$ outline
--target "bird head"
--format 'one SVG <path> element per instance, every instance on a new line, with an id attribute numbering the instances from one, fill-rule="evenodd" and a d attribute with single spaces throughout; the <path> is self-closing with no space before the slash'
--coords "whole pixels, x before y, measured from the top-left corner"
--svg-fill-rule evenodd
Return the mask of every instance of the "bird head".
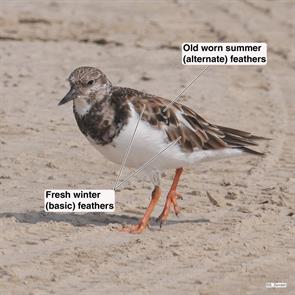
<path id="1" fill-rule="evenodd" d="M 71 88 L 64 98 L 60 101 L 58 105 L 64 104 L 72 100 L 77 104 L 90 105 L 100 100 L 110 93 L 112 87 L 111 83 L 103 73 L 99 69 L 92 67 L 79 67 L 73 71 L 70 75 L 68 79 Z"/>

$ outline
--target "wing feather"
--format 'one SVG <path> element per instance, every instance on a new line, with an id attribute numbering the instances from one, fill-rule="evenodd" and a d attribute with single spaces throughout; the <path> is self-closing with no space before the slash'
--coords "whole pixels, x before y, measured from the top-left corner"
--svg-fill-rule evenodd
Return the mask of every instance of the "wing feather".
<path id="1" fill-rule="evenodd" d="M 129 92 L 128 99 L 133 105 L 137 113 L 140 114 L 145 104 L 145 110 L 142 117 L 142 120 L 146 121 L 156 128 L 161 128 L 165 130 L 168 140 L 172 141 L 181 136 L 181 138 L 178 143 L 184 151 L 191 152 L 195 149 L 204 149 L 239 148 L 249 153 L 258 154 L 262 154 L 247 147 L 248 146 L 257 146 L 256 140 L 267 139 L 262 137 L 256 136 L 248 132 L 222 126 L 216 125 L 210 123 L 190 108 L 179 103 L 172 103 L 165 112 L 165 107 L 171 102 L 168 100 L 160 97 L 154 96 L 131 89 L 125 88 L 128 94 Z"/>

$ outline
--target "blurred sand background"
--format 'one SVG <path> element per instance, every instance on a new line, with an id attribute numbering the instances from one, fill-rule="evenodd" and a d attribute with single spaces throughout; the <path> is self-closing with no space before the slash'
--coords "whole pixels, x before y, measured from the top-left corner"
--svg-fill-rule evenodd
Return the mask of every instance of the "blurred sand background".
<path id="1" fill-rule="evenodd" d="M 295 106 L 294 1 L 85 1 L 2 1 L 0 5 L 0 253 L 0 294 L 197 294 L 201 295 L 234 294 L 294 294 L 295 252 L 294 234 L 295 194 Z M 266 152 L 265 158 L 247 157 L 204 164 L 185 171 L 179 189 L 185 198 L 180 202 L 182 212 L 179 218 L 171 215 L 167 225 L 160 229 L 153 218 L 151 230 L 147 230 L 141 235 L 133 235 L 112 231 L 113 227 L 126 223 L 135 223 L 142 215 L 148 203 L 151 185 L 137 181 L 125 186 L 117 195 L 117 211 L 113 214 L 44 214 L 43 209 L 43 190 L 53 188 L 112 188 L 119 167 L 105 160 L 85 139 L 78 129 L 70 105 L 56 107 L 68 88 L 66 78 L 73 69 L 82 65 L 96 66 L 103 70 L 114 84 L 135 88 L 172 99 L 203 67 L 181 65 L 180 44 L 186 41 L 206 42 L 231 41 L 268 42 L 268 65 L 264 67 L 252 66 L 211 66 L 185 94 L 181 100 L 212 122 L 246 130 L 274 139 L 261 144 L 260 150 Z M 287 282 L 288 288 L 277 290 L 264 288 L 267 282 Z M 163 192 L 169 188 L 173 171 L 168 171 L 163 183 Z M 152 217 L 157 217 L 165 200 L 164 196 Z M 207 191 L 217 202 L 217 206 L 211 203 L 207 196 Z"/>

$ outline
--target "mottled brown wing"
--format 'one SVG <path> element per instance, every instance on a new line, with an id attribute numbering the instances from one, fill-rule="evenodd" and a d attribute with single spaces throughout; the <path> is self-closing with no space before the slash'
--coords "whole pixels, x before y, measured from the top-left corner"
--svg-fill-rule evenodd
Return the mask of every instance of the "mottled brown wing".
<path id="1" fill-rule="evenodd" d="M 207 150 L 209 149 L 234 148 L 240 148 L 250 153 L 261 154 L 248 148 L 245 147 L 249 145 L 257 145 L 256 140 L 265 138 L 259 137 L 243 131 L 211 124 L 191 109 L 179 103 L 172 103 L 165 112 L 165 106 L 171 102 L 169 100 L 140 92 L 135 95 L 131 95 L 128 99 L 132 102 L 137 113 L 140 114 L 145 105 L 145 110 L 141 118 L 156 128 L 164 128 L 168 138 L 171 142 L 181 136 L 181 138 L 178 143 L 182 149 L 188 152 L 192 152 L 195 148 Z"/>

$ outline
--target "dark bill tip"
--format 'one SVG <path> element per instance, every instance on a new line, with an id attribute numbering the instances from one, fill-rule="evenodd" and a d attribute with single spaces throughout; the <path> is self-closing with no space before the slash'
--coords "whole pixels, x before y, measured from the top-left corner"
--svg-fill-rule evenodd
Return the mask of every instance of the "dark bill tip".
<path id="1" fill-rule="evenodd" d="M 62 105 L 68 102 L 77 98 L 78 96 L 78 94 L 74 88 L 71 88 L 70 90 L 58 104 L 58 106 Z"/>

